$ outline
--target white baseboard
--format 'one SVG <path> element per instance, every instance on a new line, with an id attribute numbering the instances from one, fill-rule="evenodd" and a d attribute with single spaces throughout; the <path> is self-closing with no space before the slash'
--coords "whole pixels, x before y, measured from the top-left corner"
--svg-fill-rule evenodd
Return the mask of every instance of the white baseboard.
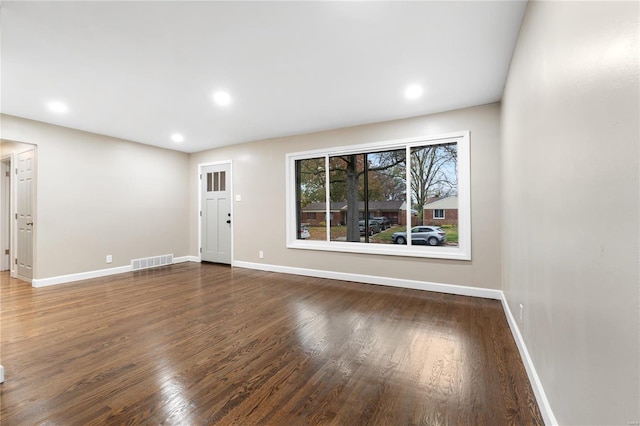
<path id="1" fill-rule="evenodd" d="M 37 288 L 54 285 L 68 283 L 83 280 L 130 272 L 132 269 L 131 265 L 86 272 L 65 275 L 41 279 L 32 279 L 32 286 Z"/>
<path id="2" fill-rule="evenodd" d="M 532 360 L 529 354 L 525 343 L 516 321 L 511 311 L 503 292 L 501 300 L 506 317 L 513 336 L 518 348 L 526 370 L 540 410 L 546 426 L 556 426 L 558 423 L 554 415 Z"/>
<path id="3" fill-rule="evenodd" d="M 99 270 L 66 275 L 59 276 L 41 279 L 33 279 L 31 282 L 33 287 L 37 288 L 54 285 L 68 283 L 95 278 L 130 272 L 133 270 L 131 265 L 124 266 Z M 200 258 L 195 256 L 185 256 L 181 257 L 175 257 L 173 260 L 173 264 L 188 262 L 200 262 Z"/>
<path id="4" fill-rule="evenodd" d="M 188 262 L 200 263 L 201 261 L 200 257 L 194 256 L 183 256 L 181 257 L 174 257 L 173 262 L 174 264 Z"/>
<path id="5" fill-rule="evenodd" d="M 368 275 L 347 273 L 292 267 L 249 262 L 239 261 L 234 261 L 233 266 L 238 267 L 274 272 L 338 280 L 405 288 L 469 296 L 501 300 L 502 294 L 501 290 L 496 290 L 464 286 L 420 281 Z"/>

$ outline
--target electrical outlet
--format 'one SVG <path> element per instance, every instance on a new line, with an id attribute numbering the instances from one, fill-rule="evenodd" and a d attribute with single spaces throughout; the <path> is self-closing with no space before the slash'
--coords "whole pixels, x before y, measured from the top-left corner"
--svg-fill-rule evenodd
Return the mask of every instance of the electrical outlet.
<path id="1" fill-rule="evenodd" d="M 260 259 L 263 259 L 264 258 L 264 254 L 262 250 L 258 253 Z"/>
<path id="2" fill-rule="evenodd" d="M 112 255 L 107 255 L 106 258 L 106 263 L 112 263 L 113 260 Z"/>

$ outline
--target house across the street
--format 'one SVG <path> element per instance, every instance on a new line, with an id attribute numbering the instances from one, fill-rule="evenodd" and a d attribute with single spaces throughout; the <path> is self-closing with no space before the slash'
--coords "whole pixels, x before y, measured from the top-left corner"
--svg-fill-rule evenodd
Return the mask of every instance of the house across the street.
<path id="1" fill-rule="evenodd" d="M 406 209 L 404 200 L 396 201 L 369 201 L 368 208 L 369 217 L 386 217 L 393 224 L 405 225 L 406 219 Z M 321 202 L 311 203 L 302 208 L 301 222 L 311 226 L 323 226 L 325 222 L 326 203 Z M 346 224 L 347 216 L 347 201 L 331 202 L 329 212 L 330 216 L 331 226 L 334 226 Z M 359 202 L 359 219 L 363 219 L 365 215 L 365 209 L 364 202 Z M 412 216 L 416 216 L 417 212 L 412 211 Z"/>
<path id="2" fill-rule="evenodd" d="M 423 223 L 425 225 L 458 225 L 458 196 L 450 196 L 425 204 L 424 208 Z"/>

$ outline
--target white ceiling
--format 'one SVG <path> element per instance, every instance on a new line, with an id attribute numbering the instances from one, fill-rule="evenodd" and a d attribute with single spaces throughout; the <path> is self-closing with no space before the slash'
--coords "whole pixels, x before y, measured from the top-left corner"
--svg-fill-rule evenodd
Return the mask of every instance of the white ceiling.
<path id="1" fill-rule="evenodd" d="M 526 5 L 525 1 L 415 2 L 69 2 L 1 2 L 1 108 L 4 113 L 187 152 L 191 152 L 255 140 L 428 114 L 499 101 Z M 212 102 L 212 92 L 222 89 L 228 91 L 234 101 L 226 108 Z M 402 92 L 410 83 L 424 86 L 424 94 L 418 99 L 406 100 Z M 54 114 L 45 105 L 52 100 L 64 101 L 70 109 L 66 114 Z M 172 133 L 182 133 L 186 140 L 179 145 L 171 140 Z"/>

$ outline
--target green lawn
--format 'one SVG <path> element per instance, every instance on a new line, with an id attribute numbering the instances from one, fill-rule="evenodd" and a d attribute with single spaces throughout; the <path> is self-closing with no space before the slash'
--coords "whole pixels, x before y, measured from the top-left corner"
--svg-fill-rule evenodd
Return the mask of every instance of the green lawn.
<path id="1" fill-rule="evenodd" d="M 445 232 L 446 236 L 446 241 L 450 243 L 458 243 L 458 227 L 454 225 L 444 225 L 442 227 Z"/>
<path id="2" fill-rule="evenodd" d="M 391 235 L 395 232 L 404 231 L 406 227 L 392 226 L 392 227 L 375 235 L 370 238 L 370 241 L 377 243 L 392 243 Z"/>
<path id="3" fill-rule="evenodd" d="M 315 227 L 309 226 L 308 228 L 310 235 L 309 240 L 322 240 L 322 241 L 326 240 L 326 226 L 319 227 L 313 226 Z M 346 226 L 332 226 L 331 229 L 331 239 L 335 239 L 341 237 L 346 237 L 347 233 L 347 229 Z"/>

